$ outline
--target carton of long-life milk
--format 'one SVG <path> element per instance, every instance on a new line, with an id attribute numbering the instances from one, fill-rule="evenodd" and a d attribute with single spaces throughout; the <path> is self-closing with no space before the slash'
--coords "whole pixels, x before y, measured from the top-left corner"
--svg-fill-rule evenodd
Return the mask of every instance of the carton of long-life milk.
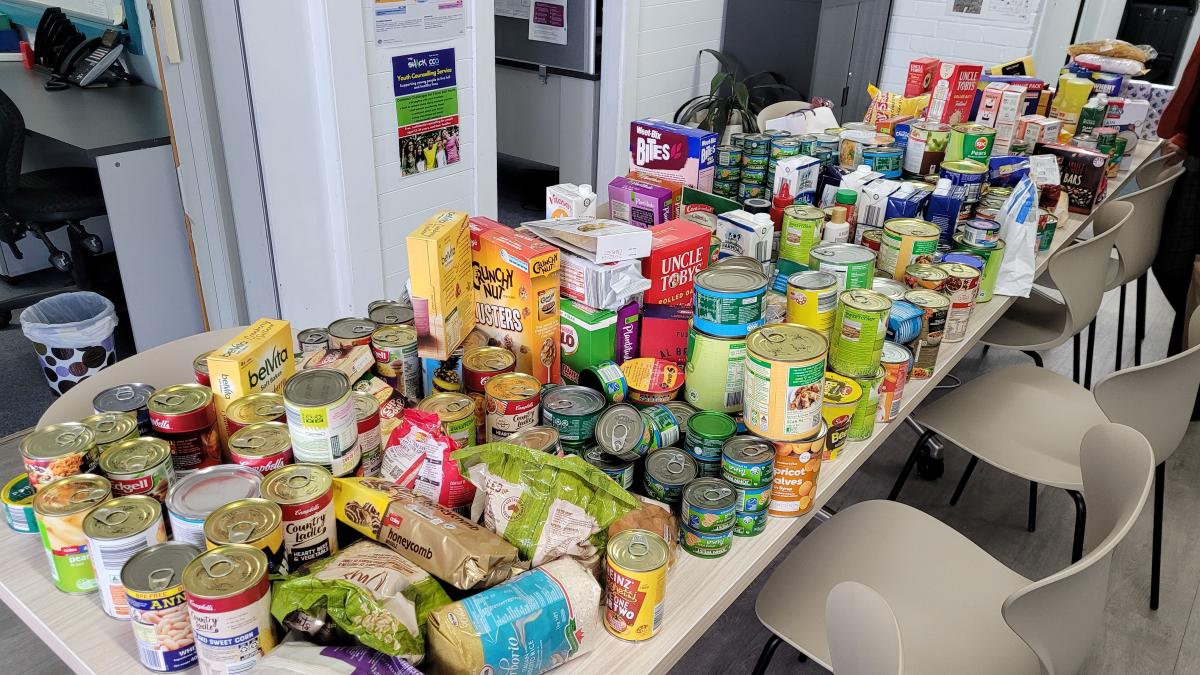
<path id="1" fill-rule="evenodd" d="M 224 439 L 227 430 L 225 410 L 231 402 L 248 394 L 262 392 L 282 393 L 284 384 L 295 371 L 295 363 L 292 351 L 293 338 L 289 322 L 282 320 L 263 318 L 252 324 L 227 343 L 210 354 L 208 358 L 209 375 L 219 422 L 219 431 Z"/>

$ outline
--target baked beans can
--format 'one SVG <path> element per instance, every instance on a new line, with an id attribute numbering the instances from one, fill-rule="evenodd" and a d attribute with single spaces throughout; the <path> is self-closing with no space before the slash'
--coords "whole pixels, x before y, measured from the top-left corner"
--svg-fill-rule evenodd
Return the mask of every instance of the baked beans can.
<path id="1" fill-rule="evenodd" d="M 652 443 L 652 433 L 646 421 L 637 408 L 625 403 L 618 403 L 610 406 L 601 413 L 597 420 L 595 435 L 595 440 L 605 453 L 623 461 L 634 461 L 646 455 Z"/>
<path id="2" fill-rule="evenodd" d="M 234 501 L 215 510 L 205 521 L 204 532 L 207 548 L 211 549 L 230 544 L 246 544 L 262 550 L 268 561 L 269 574 L 287 574 L 289 570 L 284 549 L 283 524 L 283 512 L 279 505 L 269 500 L 260 498 L 248 498 Z"/>
<path id="3" fill-rule="evenodd" d="M 835 315 L 834 334 L 829 353 L 829 363 L 831 370 L 848 377 L 858 377 L 873 374 L 877 366 L 887 331 L 887 322 L 893 301 L 878 292 L 867 290 L 843 291 L 839 296 L 839 303 Z"/>
<path id="4" fill-rule="evenodd" d="M 862 390 L 862 394 L 852 416 L 846 440 L 853 441 L 862 441 L 868 439 L 873 434 L 879 402 L 879 387 L 885 375 L 884 369 L 880 366 L 875 373 L 869 376 L 853 378 Z"/>
<path id="5" fill-rule="evenodd" d="M 846 243 L 826 243 L 812 249 L 810 254 L 811 268 L 833 274 L 837 280 L 837 291 L 857 289 L 869 289 L 875 273 L 876 252 L 864 246 Z"/>
<path id="6" fill-rule="evenodd" d="M 935 264 L 923 263 L 909 265 L 905 269 L 904 282 L 908 289 L 925 289 L 935 291 L 940 291 L 944 285 L 948 276 L 946 272 Z"/>
<path id="7" fill-rule="evenodd" d="M 27 534 L 38 534 L 38 528 L 35 514 L 33 510 L 33 500 L 36 492 L 29 480 L 28 474 L 23 473 L 16 476 L 3 486 L 3 492 L 0 496 L 4 509 L 5 520 L 9 528 L 16 532 Z"/>
<path id="8" fill-rule="evenodd" d="M 264 476 L 293 462 L 292 440 L 286 424 L 272 421 L 255 423 L 237 430 L 229 437 L 228 452 L 231 463 L 251 468 Z"/>
<path id="9" fill-rule="evenodd" d="M 417 333 L 414 327 L 407 325 L 382 325 L 371 334 L 371 346 L 375 361 L 375 372 L 381 377 L 410 405 L 415 405 L 422 397 L 422 377 L 421 362 L 417 352 Z"/>
<path id="10" fill-rule="evenodd" d="M 286 382 L 283 393 L 295 461 L 328 466 L 333 475 L 344 476 L 353 473 L 359 462 L 360 455 L 357 443 L 357 425 L 349 378 L 344 374 L 335 370 L 315 369 L 298 372 Z"/>
<path id="11" fill-rule="evenodd" d="M 254 424 L 266 422 L 275 422 L 286 423 L 287 419 L 283 395 L 271 392 L 261 392 L 247 395 L 233 400 L 226 409 L 227 434 L 231 436 L 241 429 Z"/>
<path id="12" fill-rule="evenodd" d="M 329 332 L 324 328 L 315 327 L 317 328 L 307 328 L 300 331 L 297 336 L 299 344 L 299 353 L 305 354 L 323 349 L 329 346 Z"/>
<path id="13" fill-rule="evenodd" d="M 356 346 L 370 346 L 372 333 L 378 328 L 377 324 L 370 319 L 353 317 L 346 317 L 334 321 L 327 328 L 329 340 L 328 347 L 335 349 L 344 349 Z"/>
<path id="14" fill-rule="evenodd" d="M 628 395 L 628 384 L 620 367 L 613 361 L 603 361 L 580 371 L 579 384 L 598 391 L 611 403 L 623 403 Z"/>
<path id="15" fill-rule="evenodd" d="M 752 330 L 762 325 L 765 296 L 769 281 L 764 272 L 721 265 L 700 271 L 694 278 L 694 309 L 693 326 L 709 335 L 730 337 L 745 336 Z"/>
<path id="16" fill-rule="evenodd" d="M 705 533 L 697 531 L 685 525 L 680 526 L 680 546 L 691 555 L 702 558 L 716 558 L 721 557 L 728 553 L 732 546 L 732 530 L 714 533 Z"/>
<path id="17" fill-rule="evenodd" d="M 485 386 L 487 441 L 493 442 L 509 436 L 523 428 L 537 425 L 540 419 L 540 383 L 533 376 L 523 373 L 506 373 L 491 378 Z"/>
<path id="18" fill-rule="evenodd" d="M 144 435 L 152 433 L 154 429 L 149 416 L 148 403 L 156 388 L 151 385 L 142 383 L 130 383 L 111 387 L 100 392 L 93 398 L 92 407 L 95 413 L 113 412 L 135 414 L 140 432 Z"/>
<path id="19" fill-rule="evenodd" d="M 903 280 L 907 267 L 912 264 L 931 263 L 941 232 L 935 224 L 913 218 L 897 218 L 889 220 L 884 223 L 877 265 L 879 270 L 897 280 Z"/>
<path id="20" fill-rule="evenodd" d="M 664 403 L 674 399 L 682 388 L 686 377 L 685 366 L 666 359 L 648 358 L 642 357 L 627 360 L 620 366 L 628 387 L 628 401 L 636 405 L 649 406 Z"/>
<path id="21" fill-rule="evenodd" d="M 557 429 L 562 441 L 569 443 L 580 443 L 591 442 L 594 437 L 597 419 L 607 403 L 603 395 L 592 389 L 577 385 L 561 385 L 542 393 L 542 422 Z"/>
<path id="22" fill-rule="evenodd" d="M 814 329 L 829 338 L 831 334 L 838 293 L 838 278 L 828 271 L 808 270 L 795 273 L 788 278 L 786 319 L 788 323 L 794 323 Z"/>
<path id="23" fill-rule="evenodd" d="M 172 460 L 176 474 L 182 476 L 200 469 L 220 464 L 222 460 L 216 410 L 211 388 L 196 384 L 184 384 L 167 387 L 156 391 L 149 401 L 148 406 L 156 435 L 167 441 L 171 448 Z"/>
<path id="24" fill-rule="evenodd" d="M 684 487 L 698 477 L 698 468 L 694 459 L 680 448 L 662 448 L 648 455 L 645 460 L 643 486 L 647 496 L 670 505 L 680 504 Z"/>
<path id="25" fill-rule="evenodd" d="M 769 507 L 772 490 L 771 483 L 765 485 L 757 486 L 736 486 L 737 499 L 735 506 L 735 513 L 758 512 L 765 512 Z"/>
<path id="26" fill-rule="evenodd" d="M 184 567 L 201 553 L 201 549 L 183 542 L 171 541 L 154 545 L 133 555 L 121 570 L 121 583 L 125 590 L 132 628 L 140 662 L 148 669 L 157 672 L 180 672 L 196 666 L 196 649 L 182 581 Z"/>
<path id="27" fill-rule="evenodd" d="M 979 258 L 983 263 L 976 302 L 988 302 L 993 297 L 996 281 L 1006 248 L 1004 240 L 999 240 L 991 248 L 972 246 L 966 243 L 960 235 L 956 235 L 954 242 L 957 255 L 965 253 Z"/>
<path id="28" fill-rule="evenodd" d="M 244 544 L 232 544 L 205 551 L 187 564 L 183 571 L 182 579 L 195 640 L 198 660 L 203 674 L 247 673 L 253 670 L 260 659 L 276 645 L 271 613 L 271 588 L 266 557 L 261 550 Z"/>
<path id="29" fill-rule="evenodd" d="M 84 519 L 83 528 L 100 593 L 102 607 L 107 616 L 126 621 L 130 613 L 125 590 L 121 582 L 121 570 L 136 553 L 168 540 L 160 502 L 146 495 L 133 495 L 108 500 L 92 509 Z"/>
<path id="30" fill-rule="evenodd" d="M 79 474 L 58 479 L 43 486 L 35 496 L 33 506 L 42 540 L 56 588 L 64 593 L 76 595 L 97 591 L 98 585 L 83 525 L 88 512 L 111 498 L 111 487 L 106 478 L 91 474 Z"/>
<path id="31" fill-rule="evenodd" d="M 698 478 L 685 485 L 682 496 L 680 516 L 682 522 L 696 531 L 708 533 L 725 531 L 733 527 L 735 508 L 738 497 L 734 485 L 720 478 Z"/>
<path id="32" fill-rule="evenodd" d="M 783 209 L 779 246 L 779 258 L 792 261 L 800 265 L 810 266 L 809 257 L 811 250 L 821 242 L 821 235 L 825 220 L 824 210 L 810 205 L 794 204 Z"/>
<path id="33" fill-rule="evenodd" d="M 858 406 L 864 395 L 863 389 L 856 380 L 832 372 L 826 374 L 822 411 L 822 415 L 828 429 L 827 439 L 822 457 L 823 461 L 832 461 L 838 458 L 848 439 L 851 422 Z"/>
<path id="34" fill-rule="evenodd" d="M 938 265 L 948 273 L 948 278 L 943 290 L 950 302 L 943 337 L 944 342 L 958 342 L 965 338 L 971 313 L 975 305 L 980 283 L 981 274 L 979 270 L 961 263 L 943 263 Z"/>
<path id="35" fill-rule="evenodd" d="M 96 451 L 97 456 L 101 454 L 108 448 L 116 444 L 139 436 L 139 431 L 136 419 L 133 415 L 126 413 L 99 413 L 85 418 L 80 421 L 91 429 L 95 437 Z"/>
<path id="36" fill-rule="evenodd" d="M 210 350 L 197 355 L 193 360 L 193 368 L 195 383 L 207 386 L 211 384 L 208 367 L 208 356 L 213 352 Z"/>
<path id="37" fill-rule="evenodd" d="M 690 416 L 686 428 L 684 447 L 694 458 L 704 461 L 718 461 L 721 457 L 723 445 L 736 433 L 737 425 L 731 416 L 718 411 L 703 410 Z"/>
<path id="38" fill-rule="evenodd" d="M 683 430 L 671 410 L 664 403 L 642 408 L 639 412 L 645 421 L 651 437 L 650 452 L 659 448 L 675 446 L 680 440 Z"/>
<path id="39" fill-rule="evenodd" d="M 687 356 L 683 397 L 688 403 L 702 410 L 712 410 L 729 413 L 742 410 L 746 337 L 724 337 L 709 335 L 693 326 L 688 330 Z"/>
<path id="40" fill-rule="evenodd" d="M 983 185 L 986 180 L 987 172 L 987 164 L 967 159 L 960 159 L 951 161 L 944 161 L 941 165 L 939 176 L 950 180 L 952 187 L 960 189 L 963 195 L 963 202 L 965 206 L 977 203 L 980 199 Z"/>
<path id="41" fill-rule="evenodd" d="M 443 392 L 432 395 L 422 400 L 417 406 L 418 410 L 437 414 L 443 431 L 454 440 L 458 448 L 470 447 L 477 444 L 475 417 L 475 403 L 469 396 L 460 393 Z"/>
<path id="42" fill-rule="evenodd" d="M 821 424 L 821 405 L 828 344 L 824 336 L 815 330 L 795 324 L 772 324 L 759 329 L 750 335 L 747 342 L 746 377 L 744 388 L 744 422 L 748 430 L 760 435 L 788 439 L 804 438 L 815 432 Z"/>
<path id="43" fill-rule="evenodd" d="M 169 444 L 161 438 L 139 437 L 113 445 L 100 455 L 99 470 L 109 479 L 114 495 L 121 496 L 145 495 L 152 497 L 161 503 L 165 501 L 170 488 L 176 478 Z"/>
<path id="44" fill-rule="evenodd" d="M 564 456 L 564 449 L 558 431 L 554 427 L 539 425 L 523 429 L 506 438 L 504 442 L 541 452 L 558 456 Z"/>
<path id="45" fill-rule="evenodd" d="M 896 419 L 903 401 L 903 392 L 912 363 L 912 353 L 902 345 L 889 341 L 884 344 L 879 365 L 884 369 L 884 377 L 879 387 L 879 402 L 876 421 L 880 423 L 886 423 Z"/>
<path id="46" fill-rule="evenodd" d="M 44 486 L 61 478 L 92 471 L 95 465 L 95 434 L 86 424 L 73 422 L 41 426 L 22 439 L 19 448 L 24 468 L 34 489 L 39 490 Z"/>
<path id="47" fill-rule="evenodd" d="M 204 549 L 205 543 L 203 527 L 208 516 L 219 507 L 232 501 L 259 496 L 262 475 L 251 468 L 238 465 L 222 465 L 201 470 L 180 478 L 170 489 L 165 503 L 173 538 Z"/>
<path id="48" fill-rule="evenodd" d="M 946 160 L 969 160 L 985 164 L 991 159 L 993 145 L 997 132 L 995 128 L 976 123 L 962 123 L 952 125 L 946 155 Z"/>
<path id="49" fill-rule="evenodd" d="M 357 441 L 360 459 L 357 475 L 370 477 L 377 476 L 382 465 L 383 456 L 380 404 L 375 397 L 362 392 L 354 391 L 352 397 L 355 412 L 358 437 Z"/>
<path id="50" fill-rule="evenodd" d="M 621 532 L 611 538 L 606 545 L 606 573 L 604 623 L 607 630 L 617 638 L 630 641 L 644 641 L 657 634 L 663 621 L 667 567 L 670 555 L 669 545 L 660 534 L 640 529 L 630 529 Z"/>
<path id="51" fill-rule="evenodd" d="M 904 174 L 915 177 L 927 176 L 934 172 L 944 159 L 949 142 L 951 129 L 950 125 L 933 121 L 913 121 L 909 127 L 909 136 L 905 151 L 903 166 Z"/>
<path id="52" fill-rule="evenodd" d="M 722 478 L 738 488 L 751 488 L 764 486 L 772 483 L 774 472 L 774 452 L 770 443 L 751 435 L 731 437 L 723 446 L 721 457 L 721 468 Z"/>
<path id="53" fill-rule="evenodd" d="M 905 301 L 923 311 L 920 333 L 917 338 L 908 344 L 913 356 L 913 364 L 909 379 L 929 379 L 935 372 L 938 352 L 943 338 L 951 301 L 943 294 L 933 290 L 918 289 L 906 294 Z"/>
<path id="54" fill-rule="evenodd" d="M 297 464 L 279 470 L 264 479 L 261 487 L 262 497 L 278 504 L 282 510 L 284 545 L 288 569 L 297 569 L 304 564 L 330 556 L 338 551 L 338 544 L 332 496 L 332 476 L 324 467 L 308 464 Z"/>
<path id="55" fill-rule="evenodd" d="M 584 451 L 583 456 L 584 460 L 602 471 L 623 488 L 627 490 L 631 489 L 634 483 L 635 465 L 633 461 L 619 459 L 607 453 L 598 446 L 592 446 Z"/>
<path id="56" fill-rule="evenodd" d="M 415 317 L 413 308 L 399 303 L 386 301 L 382 302 L 375 301 L 368 309 L 368 318 L 378 326 L 395 325 L 414 325 Z"/>
<path id="57" fill-rule="evenodd" d="M 809 439 L 794 441 L 774 441 L 775 469 L 768 512 L 771 516 L 784 517 L 797 517 L 809 512 L 816 496 L 818 478 L 822 464 L 828 429 L 823 425 L 820 430 Z"/>

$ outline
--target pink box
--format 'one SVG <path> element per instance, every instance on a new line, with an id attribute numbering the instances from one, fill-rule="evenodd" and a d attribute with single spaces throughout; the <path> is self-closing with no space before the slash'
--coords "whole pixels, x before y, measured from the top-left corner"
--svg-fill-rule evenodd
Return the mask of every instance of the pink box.
<path id="1" fill-rule="evenodd" d="M 670 220 L 674 195 L 670 189 L 625 176 L 613 178 L 608 187 L 611 218 L 638 227 L 648 228 Z"/>
<path id="2" fill-rule="evenodd" d="M 631 122 L 630 135 L 630 173 L 635 171 L 678 183 L 706 192 L 711 192 L 714 171 L 717 137 L 716 133 L 654 119 L 644 119 Z"/>

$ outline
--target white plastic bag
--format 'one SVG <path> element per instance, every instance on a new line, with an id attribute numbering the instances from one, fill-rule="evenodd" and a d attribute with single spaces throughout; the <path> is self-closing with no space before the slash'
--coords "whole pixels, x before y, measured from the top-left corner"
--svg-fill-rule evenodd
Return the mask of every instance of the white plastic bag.
<path id="1" fill-rule="evenodd" d="M 994 289 L 995 294 L 1020 297 L 1029 297 L 1035 275 L 1037 239 L 1037 190 L 1032 179 L 1027 175 L 1022 178 L 1002 207 L 1000 214 L 1000 229 L 999 236 L 1005 243 L 1005 249 Z"/>
<path id="2" fill-rule="evenodd" d="M 53 296 L 42 300 L 24 310 L 19 317 L 24 335 L 33 342 L 43 344 L 53 348 L 82 348 L 100 345 L 112 335 L 118 322 L 114 306 L 109 300 L 98 294 L 90 292 L 73 292 Z"/>
<path id="3" fill-rule="evenodd" d="M 796 111 L 782 117 L 766 120 L 766 128 L 790 131 L 794 134 L 821 133 L 826 129 L 839 126 L 831 109 L 826 107 L 818 107 L 809 109 Z"/>

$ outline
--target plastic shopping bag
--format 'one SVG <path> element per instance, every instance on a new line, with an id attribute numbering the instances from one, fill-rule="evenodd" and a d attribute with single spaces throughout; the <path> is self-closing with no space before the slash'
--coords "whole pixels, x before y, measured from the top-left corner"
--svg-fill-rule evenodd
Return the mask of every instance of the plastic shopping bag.
<path id="1" fill-rule="evenodd" d="M 1029 297 L 1035 275 L 1037 240 L 1037 191 L 1034 182 L 1026 175 L 1019 182 L 1001 209 L 999 237 L 1005 242 L 1005 252 L 997 276 L 994 293 L 1008 296 Z"/>

